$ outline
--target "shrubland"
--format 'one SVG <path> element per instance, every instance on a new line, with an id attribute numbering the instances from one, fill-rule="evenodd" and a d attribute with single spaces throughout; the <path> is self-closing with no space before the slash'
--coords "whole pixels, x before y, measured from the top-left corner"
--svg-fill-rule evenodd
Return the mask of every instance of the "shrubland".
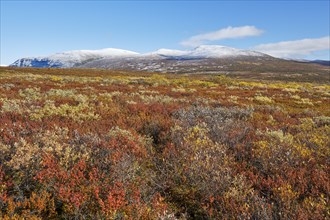
<path id="1" fill-rule="evenodd" d="M 253 81 L 246 79 L 223 76 L 197 74 L 191 75 L 158 74 L 126 71 L 0 68 L 0 219 L 326 219 L 330 218 L 329 192 L 330 124 L 330 90 L 329 81 L 322 84 L 314 82 L 290 82 L 266 80 Z"/>

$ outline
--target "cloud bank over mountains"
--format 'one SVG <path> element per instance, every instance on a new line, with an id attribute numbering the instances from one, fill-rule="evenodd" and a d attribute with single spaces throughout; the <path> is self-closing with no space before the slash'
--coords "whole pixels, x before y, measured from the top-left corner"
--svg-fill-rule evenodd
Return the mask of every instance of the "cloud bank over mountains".
<path id="1" fill-rule="evenodd" d="M 325 50 L 329 50 L 330 48 L 330 36 L 325 37 L 309 39 L 305 39 L 290 41 L 284 41 L 273 43 L 261 44 L 254 47 L 251 49 L 265 53 L 266 53 L 275 57 L 287 58 L 300 57 L 304 56 L 309 55 L 315 52 Z"/>

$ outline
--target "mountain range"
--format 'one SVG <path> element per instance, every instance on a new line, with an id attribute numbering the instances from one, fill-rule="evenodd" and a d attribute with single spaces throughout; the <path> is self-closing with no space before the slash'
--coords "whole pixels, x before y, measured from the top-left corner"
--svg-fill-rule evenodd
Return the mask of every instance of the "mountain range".
<path id="1" fill-rule="evenodd" d="M 258 52 L 215 45 L 203 45 L 191 50 L 180 50 L 160 49 L 156 51 L 142 54 L 135 52 L 126 50 L 111 48 L 96 50 L 77 50 L 54 54 L 49 56 L 42 57 L 22 58 L 16 61 L 9 66 L 26 67 L 57 67 L 66 68 L 84 66 L 94 66 L 89 63 L 96 61 L 104 63 L 103 61 L 107 62 L 125 60 L 139 60 L 137 61 L 146 60 L 192 60 L 214 58 L 226 58 L 249 57 L 269 57 L 268 55 Z M 107 66 L 111 68 L 111 65 Z"/>
<path id="2" fill-rule="evenodd" d="M 153 52 L 145 53 L 141 54 L 133 51 L 111 48 L 96 50 L 77 50 L 58 53 L 49 56 L 41 57 L 21 58 L 9 66 L 18 67 L 57 68 L 92 68 L 132 70 L 158 72 L 181 73 L 197 73 L 202 72 L 215 73 L 239 71 L 279 72 L 280 71 L 288 72 L 293 71 L 311 71 L 319 68 L 323 71 L 319 64 L 326 66 L 330 62 L 324 61 L 314 61 L 313 67 L 307 67 L 307 65 L 313 65 L 308 61 L 299 61 L 279 59 L 263 53 L 255 51 L 238 49 L 224 46 L 214 45 L 202 45 L 190 50 L 182 50 L 160 49 Z"/>

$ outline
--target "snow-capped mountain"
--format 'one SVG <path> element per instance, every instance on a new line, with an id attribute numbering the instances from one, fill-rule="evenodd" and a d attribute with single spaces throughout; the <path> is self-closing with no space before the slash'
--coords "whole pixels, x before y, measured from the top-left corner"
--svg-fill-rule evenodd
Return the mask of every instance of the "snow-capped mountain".
<path id="1" fill-rule="evenodd" d="M 216 74 L 236 74 L 236 75 L 253 73 L 268 74 L 270 77 L 277 73 L 281 74 L 291 72 L 293 78 L 298 73 L 313 73 L 317 70 L 328 75 L 328 70 L 329 62 L 316 61 L 313 63 L 275 58 L 266 54 L 249 50 L 243 50 L 224 46 L 214 45 L 203 45 L 190 50 L 182 50 L 160 49 L 152 52 L 140 54 L 132 51 L 111 48 L 99 50 L 78 50 L 54 54 L 49 56 L 32 58 L 23 58 L 16 61 L 9 66 L 21 67 L 70 68 L 85 68 L 140 71 L 174 73 L 182 73 L 197 74 L 201 73 Z"/>
<path id="2" fill-rule="evenodd" d="M 266 54 L 254 51 L 248 50 L 243 50 L 224 46 L 216 45 L 201 45 L 192 50 L 178 50 L 164 49 L 160 49 L 156 51 L 149 53 L 143 55 L 146 56 L 163 56 L 161 57 L 184 59 L 199 58 L 203 59 L 204 58 L 225 58 L 232 57 L 247 56 L 251 56 L 258 57 L 267 56 Z"/>
<path id="3" fill-rule="evenodd" d="M 253 56 L 257 57 L 266 56 L 266 54 L 254 51 L 248 50 L 243 50 L 224 46 L 214 45 L 202 45 L 198 47 L 197 47 L 192 51 L 190 52 L 189 56 L 192 56 L 206 58 L 220 58 L 229 57 L 248 56 Z"/>
<path id="4" fill-rule="evenodd" d="M 160 49 L 152 52 L 141 54 L 131 51 L 111 48 L 99 50 L 78 50 L 59 53 L 44 57 L 30 58 L 23 58 L 14 62 L 11 66 L 22 67 L 48 67 L 69 68 L 73 67 L 80 68 L 94 68 L 117 69 L 125 69 L 149 71 L 175 72 L 182 71 L 210 68 L 213 69 L 220 69 L 224 68 L 224 63 L 228 64 L 228 63 L 240 60 L 262 60 L 273 59 L 271 56 L 258 52 L 248 50 L 244 50 L 216 45 L 203 45 L 190 50 L 182 50 Z"/>
<path id="5" fill-rule="evenodd" d="M 165 57 L 176 57 L 185 56 L 189 55 L 189 51 L 178 50 L 166 49 L 162 48 L 164 49 L 159 49 L 153 52 L 147 53 L 143 55 L 146 56 L 151 56 L 158 57 L 156 56 Z"/>
<path id="6" fill-rule="evenodd" d="M 271 59 L 276 59 L 266 54 L 253 51 L 237 49 L 223 46 L 213 45 L 203 45 L 191 50 L 179 50 L 161 49 L 133 57 L 121 59 L 105 58 L 92 61 L 80 65 L 79 67 L 84 68 L 122 69 L 148 71 L 167 72 L 178 73 L 189 72 L 212 71 L 225 71 L 229 65 L 233 65 L 233 63 L 240 61 L 258 62 L 261 60 L 265 61 Z"/>
<path id="7" fill-rule="evenodd" d="M 95 50 L 79 50 L 69 51 L 61 53 L 57 53 L 49 56 L 44 57 L 28 58 L 23 58 L 16 61 L 9 66 L 26 67 L 57 67 L 68 68 L 72 67 L 94 60 L 105 58 L 116 58 L 131 57 L 139 55 L 138 53 L 131 51 L 119 49 L 111 48 L 105 48 L 107 49 Z"/>

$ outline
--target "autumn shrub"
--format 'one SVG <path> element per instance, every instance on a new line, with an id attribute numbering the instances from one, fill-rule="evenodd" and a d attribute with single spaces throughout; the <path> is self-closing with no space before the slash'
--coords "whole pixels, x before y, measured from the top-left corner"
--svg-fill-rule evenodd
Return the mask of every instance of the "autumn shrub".
<path id="1" fill-rule="evenodd" d="M 11 112 L 22 113 L 23 111 L 23 104 L 25 103 L 20 100 L 16 99 L 11 99 L 1 98 L 0 101 L 2 102 L 1 109 L 2 112 Z"/>
<path id="2" fill-rule="evenodd" d="M 40 120 L 46 117 L 54 116 L 58 116 L 68 118 L 70 118 L 76 121 L 93 120 L 98 119 L 99 115 L 95 113 L 94 112 L 92 107 L 86 103 L 79 103 L 78 105 L 74 106 L 66 104 L 62 104 L 59 106 L 55 106 L 54 102 L 48 100 L 42 108 L 37 109 L 33 112 L 30 115 L 31 119 L 36 120 Z"/>
<path id="3" fill-rule="evenodd" d="M 217 76 L 213 76 L 211 79 L 212 81 L 221 85 L 226 85 L 228 87 L 232 86 L 238 83 L 233 80 L 235 79 L 229 77 L 225 75 L 219 75 Z"/>
<path id="4" fill-rule="evenodd" d="M 23 98 L 28 101 L 36 100 L 41 98 L 40 88 L 25 88 L 27 89 L 19 90 L 19 95 Z"/>
<path id="5" fill-rule="evenodd" d="M 272 98 L 264 96 L 258 95 L 254 97 L 254 100 L 258 102 L 263 103 L 269 104 L 273 102 Z"/>
<path id="6" fill-rule="evenodd" d="M 150 151 L 151 140 L 129 131 L 114 127 L 108 133 L 101 136 L 90 134 L 83 135 L 76 132 L 69 134 L 66 128 L 58 128 L 52 133 L 48 131 L 33 135 L 36 142 L 28 143 L 23 140 L 12 146 L 1 145 L 1 151 L 5 153 L 1 157 L 6 173 L 16 173 L 11 179 L 12 184 L 3 181 L 8 178 L 1 169 L 0 177 L 1 183 L 1 208 L 5 217 L 30 218 L 49 218 L 55 215 L 65 218 L 95 218 L 116 219 L 120 218 L 153 219 L 166 215 L 168 209 L 161 196 L 148 187 L 149 182 L 148 177 L 154 175 L 145 168 L 149 165 L 147 156 Z"/>
<path id="7" fill-rule="evenodd" d="M 170 202 L 174 203 L 181 211 L 188 213 L 189 218 L 230 218 L 232 215 L 242 219 L 252 217 L 269 218 L 270 213 L 266 209 L 266 202 L 256 194 L 248 184 L 244 177 L 236 172 L 234 168 L 236 161 L 235 157 L 240 150 L 235 147 L 246 138 L 247 130 L 243 129 L 233 137 L 228 135 L 239 126 L 247 126 L 246 120 L 251 115 L 251 110 L 202 107 L 193 107 L 186 110 L 180 110 L 174 115 L 175 119 L 175 125 L 172 129 L 172 138 L 173 144 L 167 147 L 163 154 L 164 158 L 158 168 L 160 173 L 158 182 L 161 182 L 161 189 L 168 198 Z M 238 210 L 246 210 L 243 214 Z"/>
<path id="8" fill-rule="evenodd" d="M 0 67 L 0 219 L 329 219 L 330 188 L 329 183 L 330 134 L 329 85 L 312 83 L 290 83 L 265 79 L 256 80 L 203 74 L 154 74 L 139 72 L 81 69 L 21 69 Z"/>
<path id="9" fill-rule="evenodd" d="M 253 110 L 251 109 L 227 108 L 212 108 L 197 106 L 195 106 L 188 110 L 180 110 L 173 115 L 179 122 L 180 120 L 180 125 L 187 129 L 195 126 L 201 123 L 205 123 L 208 129 L 207 133 L 211 140 L 214 142 L 226 144 L 230 148 L 234 148 L 237 144 L 241 143 L 245 136 L 248 132 L 250 128 L 247 121 Z M 231 133 L 235 131 L 235 134 Z"/>
<path id="10" fill-rule="evenodd" d="M 326 174 L 329 169 L 325 166 L 316 166 L 316 164 L 326 164 L 326 158 L 330 158 L 329 149 L 324 146 L 329 146 L 329 140 L 328 136 L 330 131 L 326 121 L 324 124 L 316 118 L 314 120 L 306 118 L 301 120 L 300 124 L 291 127 L 289 131 L 285 132 L 281 130 L 258 132 L 260 140 L 256 142 L 254 148 L 255 164 L 259 172 L 266 178 L 273 180 L 267 191 L 268 196 L 273 199 L 276 203 L 273 208 L 274 216 L 281 218 L 293 218 L 300 215 L 304 218 L 310 218 L 312 215 L 318 219 L 322 219 L 329 215 L 328 210 L 324 202 L 328 196 L 329 188 L 329 176 Z"/>
<path id="11" fill-rule="evenodd" d="M 168 85 L 169 83 L 169 81 L 164 75 L 154 74 L 149 78 L 149 80 L 152 84 L 153 83 L 154 86 L 163 85 Z"/>

